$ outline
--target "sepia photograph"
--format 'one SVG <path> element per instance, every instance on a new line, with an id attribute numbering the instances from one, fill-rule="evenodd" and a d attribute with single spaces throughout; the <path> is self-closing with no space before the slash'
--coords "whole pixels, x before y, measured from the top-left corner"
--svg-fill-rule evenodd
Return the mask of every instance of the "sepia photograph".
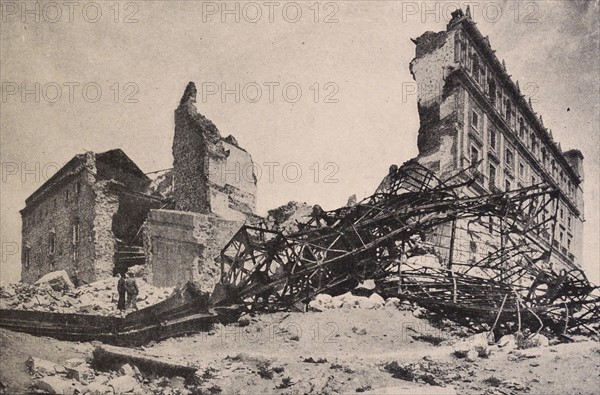
<path id="1" fill-rule="evenodd" d="M 0 394 L 120 395 L 339 394 L 406 395 L 600 395 L 600 0 L 93 0 L 0 0 Z"/>

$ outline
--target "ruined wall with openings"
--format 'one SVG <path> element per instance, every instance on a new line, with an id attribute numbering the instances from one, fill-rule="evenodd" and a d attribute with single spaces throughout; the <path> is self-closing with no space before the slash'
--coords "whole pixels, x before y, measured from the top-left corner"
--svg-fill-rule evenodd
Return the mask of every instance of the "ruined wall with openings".
<path id="1" fill-rule="evenodd" d="M 73 281 L 93 282 L 96 278 L 94 242 L 95 232 L 95 203 L 94 178 L 95 170 L 93 153 L 87 153 L 82 156 L 82 162 L 69 169 L 63 177 L 44 191 L 42 195 L 38 196 L 35 203 L 22 210 L 22 281 L 33 282 L 43 275 L 56 270 L 66 270 Z"/>

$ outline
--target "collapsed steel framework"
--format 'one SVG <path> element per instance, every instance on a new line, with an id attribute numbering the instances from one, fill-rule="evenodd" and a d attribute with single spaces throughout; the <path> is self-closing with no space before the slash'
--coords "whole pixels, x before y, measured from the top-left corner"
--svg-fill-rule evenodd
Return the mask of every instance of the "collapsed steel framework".
<path id="1" fill-rule="evenodd" d="M 366 279 L 375 279 L 379 292 L 415 302 L 454 320 L 469 324 L 499 322 L 502 327 L 527 326 L 538 331 L 545 326 L 558 333 L 580 330 L 596 333 L 595 329 L 600 317 L 598 289 L 590 283 L 580 269 L 554 271 L 549 263 L 556 220 L 558 192 L 545 183 L 513 191 L 468 196 L 462 191 L 477 180 L 477 173 L 471 167 L 442 180 L 414 160 L 399 168 L 394 166 L 373 195 L 353 206 L 326 211 L 315 205 L 309 220 L 298 224 L 298 232 L 286 234 L 266 226 L 243 226 L 221 251 L 221 280 L 211 298 L 214 306 L 241 303 L 252 309 L 282 309 L 299 308 L 320 293 L 338 294 L 347 292 Z M 477 242 L 471 241 L 470 259 L 459 259 L 455 242 L 457 231 L 465 232 L 472 238 L 487 239 L 488 250 L 477 255 Z M 440 232 L 448 243 L 433 240 Z"/>

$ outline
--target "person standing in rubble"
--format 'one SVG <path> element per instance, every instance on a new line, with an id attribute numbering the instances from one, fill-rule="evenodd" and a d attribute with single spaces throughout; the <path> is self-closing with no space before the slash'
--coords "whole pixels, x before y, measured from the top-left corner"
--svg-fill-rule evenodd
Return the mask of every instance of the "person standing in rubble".
<path id="1" fill-rule="evenodd" d="M 126 291 L 126 285 L 125 274 L 123 273 L 119 273 L 119 279 L 117 285 L 118 297 L 118 301 L 117 306 L 118 310 L 123 311 L 125 310 L 126 301 L 125 297 Z"/>
<path id="2" fill-rule="evenodd" d="M 137 309 L 136 303 L 139 290 L 135 279 L 130 273 L 126 273 L 125 285 L 127 300 L 127 308 L 133 307 L 133 308 Z"/>

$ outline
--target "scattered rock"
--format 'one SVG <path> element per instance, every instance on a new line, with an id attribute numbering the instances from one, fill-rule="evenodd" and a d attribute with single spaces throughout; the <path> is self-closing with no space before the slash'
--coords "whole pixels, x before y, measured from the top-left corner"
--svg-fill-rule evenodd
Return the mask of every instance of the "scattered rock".
<path id="1" fill-rule="evenodd" d="M 372 295 L 374 292 L 376 286 L 374 280 L 366 280 L 357 286 L 356 286 L 352 292 L 353 295 L 358 296 L 368 297 Z"/>
<path id="2" fill-rule="evenodd" d="M 513 350 L 517 348 L 517 342 L 515 336 L 511 334 L 512 335 L 506 335 L 501 337 L 498 343 L 498 347 L 499 347 L 505 350 Z"/>
<path id="3" fill-rule="evenodd" d="M 83 364 L 86 364 L 86 360 L 82 358 L 73 358 L 66 361 L 65 362 L 65 367 L 69 367 L 73 368 Z"/>
<path id="4" fill-rule="evenodd" d="M 549 339 L 545 336 L 541 334 L 537 334 L 533 335 L 529 340 L 530 347 L 548 347 L 549 345 Z"/>
<path id="5" fill-rule="evenodd" d="M 414 317 L 418 318 L 422 318 L 426 316 L 427 311 L 424 308 L 420 307 L 415 308 L 412 313 Z"/>
<path id="6" fill-rule="evenodd" d="M 374 308 L 380 308 L 384 306 L 385 304 L 385 300 L 379 294 L 375 293 L 373 293 L 369 298 L 369 299 L 373 304 L 374 302 Z"/>
<path id="7" fill-rule="evenodd" d="M 170 388 L 178 390 L 179 392 L 183 392 L 187 391 L 186 387 L 185 386 L 185 381 L 184 377 L 176 376 L 170 379 Z"/>
<path id="8" fill-rule="evenodd" d="M 102 383 L 97 381 L 91 383 L 85 387 L 86 394 L 93 395 L 100 395 L 113 394 L 113 389 L 110 387 L 105 384 L 107 383 Z"/>
<path id="9" fill-rule="evenodd" d="M 0 288 L 0 308 L 23 310 L 44 311 L 52 311 L 60 313 L 82 313 L 98 315 L 110 315 L 114 316 L 123 314 L 117 308 L 117 278 L 113 277 L 77 288 L 73 288 L 72 284 L 67 283 L 68 278 L 58 272 L 52 272 L 43 277 L 35 284 L 19 283 L 9 284 Z M 148 284 L 143 279 L 137 279 L 140 300 L 143 300 L 144 307 L 155 304 L 167 298 L 172 292 L 172 288 L 158 288 Z M 50 276 L 49 282 L 40 283 L 46 276 Z"/>
<path id="10" fill-rule="evenodd" d="M 472 351 L 476 352 L 478 357 L 486 357 L 490 354 L 490 350 L 488 344 L 490 337 L 486 332 L 481 332 L 483 333 L 476 334 L 458 342 L 454 346 L 454 355 L 460 358 L 463 357 L 467 357 L 467 354 Z"/>
<path id="11" fill-rule="evenodd" d="M 385 308 L 396 308 L 396 309 L 400 306 L 401 302 L 399 298 L 393 297 L 389 298 L 385 301 Z"/>
<path id="12" fill-rule="evenodd" d="M 51 394 L 70 395 L 83 393 L 83 387 L 77 383 L 72 380 L 67 380 L 62 378 L 58 376 L 48 376 L 34 381 L 33 387 L 37 389 L 45 392 Z"/>
<path id="13" fill-rule="evenodd" d="M 141 392 L 139 384 L 136 379 L 131 376 L 120 376 L 112 379 L 108 382 L 108 386 L 112 387 L 115 394 L 122 394 L 130 392 Z"/>
<path id="14" fill-rule="evenodd" d="M 464 359 L 468 362 L 475 362 L 478 358 L 479 355 L 477 351 L 473 350 L 469 350 L 466 355 Z"/>
<path id="15" fill-rule="evenodd" d="M 56 363 L 35 357 L 31 357 L 27 360 L 26 365 L 28 366 L 29 370 L 32 374 L 50 375 L 54 375 L 56 372 L 55 366 L 57 365 Z"/>
<path id="16" fill-rule="evenodd" d="M 304 359 L 303 362 L 310 363 L 318 364 L 322 363 L 326 363 L 328 362 L 327 359 L 323 358 L 314 359 L 313 357 L 309 357 Z"/>
<path id="17" fill-rule="evenodd" d="M 132 376 L 136 375 L 135 374 L 135 372 L 131 365 L 127 364 L 126 364 L 122 366 L 120 370 L 123 375 Z"/>
<path id="18" fill-rule="evenodd" d="M 65 367 L 61 365 L 55 365 L 54 367 L 56 375 L 62 375 L 66 376 L 67 372 Z"/>
<path id="19" fill-rule="evenodd" d="M 374 389 L 370 391 L 361 392 L 364 394 L 381 395 L 413 395 L 417 394 L 422 395 L 457 395 L 456 390 L 451 386 L 442 387 L 434 386 L 427 386 L 407 383 L 398 386 L 381 388 Z"/>
<path id="20" fill-rule="evenodd" d="M 83 384 L 87 384 L 95 380 L 95 376 L 94 371 L 89 368 L 87 364 L 84 364 L 73 367 L 66 367 L 67 374 L 67 378 L 74 379 L 78 381 Z"/>
<path id="21" fill-rule="evenodd" d="M 243 327 L 249 326 L 251 322 L 251 318 L 249 315 L 245 314 L 241 316 L 237 319 L 238 326 Z"/>
<path id="22" fill-rule="evenodd" d="M 62 291 L 74 288 L 74 286 L 65 270 L 61 270 L 48 273 L 36 281 L 34 285 L 48 284 L 53 290 L 58 291 Z"/>

